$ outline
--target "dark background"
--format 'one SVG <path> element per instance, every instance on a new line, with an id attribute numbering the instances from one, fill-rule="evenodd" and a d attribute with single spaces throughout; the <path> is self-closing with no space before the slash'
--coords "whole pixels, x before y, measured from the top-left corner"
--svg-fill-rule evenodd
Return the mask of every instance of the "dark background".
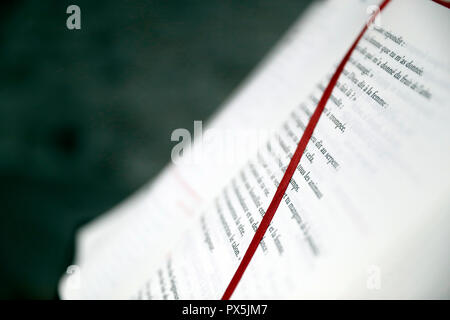
<path id="1" fill-rule="evenodd" d="M 263 57 L 301 13 L 310 1 L 288 0 L 247 1 L 243 0 L 161 1 L 39 1 L 1 1 L 0 11 L 0 298 L 30 298 L 46 299 L 57 298 L 56 286 L 59 278 L 71 262 L 74 249 L 74 234 L 77 228 L 115 205 L 149 180 L 170 160 L 170 133 L 177 128 L 192 128 L 194 120 L 206 120 Z M 67 30 L 66 25 L 66 9 L 72 3 L 81 8 L 81 30 Z"/>

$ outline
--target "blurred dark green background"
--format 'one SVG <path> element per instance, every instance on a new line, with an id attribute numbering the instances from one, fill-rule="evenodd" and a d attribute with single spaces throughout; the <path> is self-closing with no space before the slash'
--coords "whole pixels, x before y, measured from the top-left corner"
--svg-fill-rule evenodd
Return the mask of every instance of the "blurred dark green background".
<path id="1" fill-rule="evenodd" d="M 57 298 L 56 283 L 71 261 L 74 250 L 74 234 L 77 228 L 118 203 L 154 176 L 170 159 L 170 133 L 180 126 L 192 130 L 193 120 L 206 120 L 220 104 L 255 66 L 300 14 L 310 1 L 288 0 L 247 1 L 243 0 L 165 1 L 39 1 L 1 1 L 0 10 L 0 198 L 0 298 Z M 67 30 L 66 25 L 66 7 L 76 3 L 81 9 L 81 30 Z"/>

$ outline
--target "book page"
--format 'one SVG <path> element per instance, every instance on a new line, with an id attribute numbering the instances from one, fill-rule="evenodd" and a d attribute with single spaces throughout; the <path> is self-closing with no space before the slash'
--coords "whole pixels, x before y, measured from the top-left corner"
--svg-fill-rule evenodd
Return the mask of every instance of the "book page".
<path id="1" fill-rule="evenodd" d="M 448 241 L 450 176 L 447 168 L 450 158 L 448 147 L 450 111 L 448 107 L 450 62 L 447 53 L 450 48 L 444 30 L 449 30 L 449 11 L 433 2 L 393 0 L 380 15 L 380 19 L 365 33 L 342 73 L 270 226 L 232 298 L 415 298 L 448 297 L 449 262 L 446 250 Z M 220 137 L 232 131 L 231 141 L 240 141 L 229 150 L 211 136 L 210 143 L 196 141 L 192 150 L 178 164 L 168 167 L 157 180 L 121 206 L 80 233 L 77 263 L 81 268 L 82 286 L 71 288 L 68 279 L 62 281 L 61 292 L 64 298 L 212 299 L 221 297 L 238 266 L 271 200 L 313 111 L 336 66 L 368 19 L 368 2 L 355 0 L 344 6 L 340 0 L 318 3 L 295 24 L 278 46 L 208 125 Z M 410 18 L 404 19 L 403 14 L 407 11 Z"/>

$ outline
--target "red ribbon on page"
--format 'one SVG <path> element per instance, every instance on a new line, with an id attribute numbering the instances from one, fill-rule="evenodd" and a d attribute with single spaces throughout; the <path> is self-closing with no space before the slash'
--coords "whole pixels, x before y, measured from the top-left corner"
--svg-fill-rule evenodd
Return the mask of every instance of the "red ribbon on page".
<path id="1" fill-rule="evenodd" d="M 450 3 L 449 1 L 439 0 L 433 0 L 434 2 L 439 4 L 445 7 L 450 9 Z"/>
<path id="2" fill-rule="evenodd" d="M 346 64 L 355 48 L 368 27 L 374 20 L 377 14 L 388 4 L 390 0 L 384 0 L 377 11 L 373 14 L 360 33 L 340 63 L 326 88 L 323 93 L 321 98 L 314 112 L 311 117 L 294 153 L 272 200 L 259 226 L 256 231 L 250 244 L 234 275 L 224 293 L 221 300 L 227 300 L 231 297 L 243 275 L 267 229 L 268 228 L 294 173 L 299 163 L 309 141 L 327 102 Z"/>

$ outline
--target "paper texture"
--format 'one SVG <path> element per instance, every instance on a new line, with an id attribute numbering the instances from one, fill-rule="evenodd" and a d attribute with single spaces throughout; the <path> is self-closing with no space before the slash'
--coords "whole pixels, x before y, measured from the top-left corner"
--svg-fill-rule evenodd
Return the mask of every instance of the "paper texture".
<path id="1" fill-rule="evenodd" d="M 270 226 L 234 294 L 234 299 L 326 298 L 449 298 L 449 260 L 447 246 L 449 242 L 450 176 L 449 124 L 450 118 L 450 71 L 448 31 L 450 27 L 450 10 L 429 1 L 392 0 L 360 41 L 338 82 Z M 273 196 L 312 112 L 337 65 L 368 19 L 368 1 L 349 0 L 320 2 L 311 7 L 290 30 L 261 65 L 203 129 L 205 134 L 178 164 L 169 165 L 158 178 L 127 201 L 80 231 L 77 240 L 76 264 L 80 267 L 81 282 L 75 287 L 67 276 L 61 280 L 60 293 L 63 299 L 219 299 L 233 276 Z M 226 136 L 231 143 L 223 143 Z"/>

